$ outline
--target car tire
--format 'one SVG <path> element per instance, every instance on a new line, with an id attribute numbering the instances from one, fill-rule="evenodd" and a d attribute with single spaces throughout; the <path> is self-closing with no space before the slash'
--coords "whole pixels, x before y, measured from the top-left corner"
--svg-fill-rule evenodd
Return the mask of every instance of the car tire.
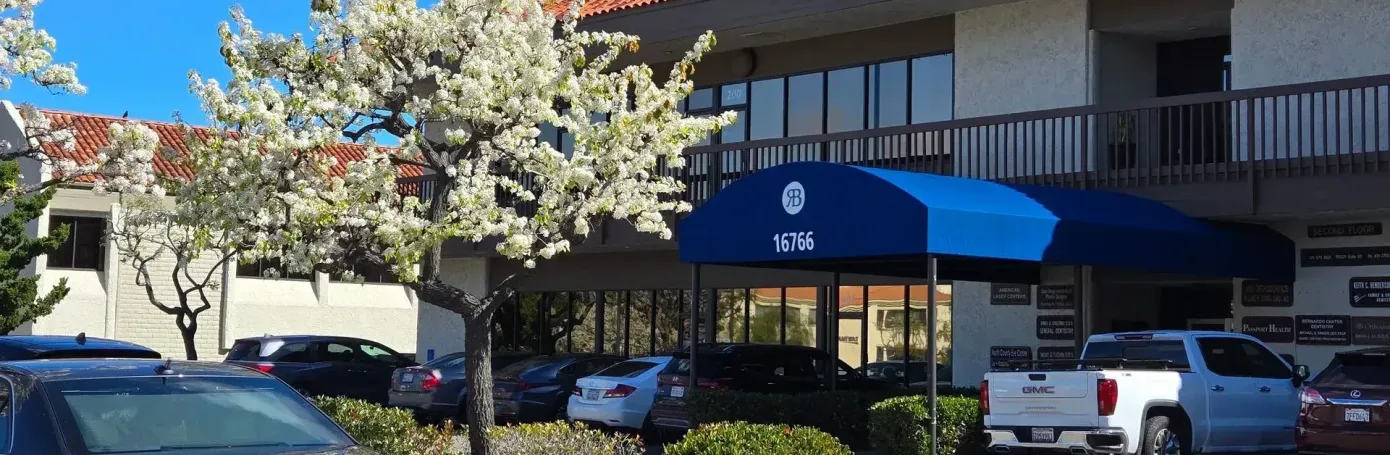
<path id="1" fill-rule="evenodd" d="M 1152 416 L 1145 422 L 1145 432 L 1140 451 L 1140 455 L 1187 455 L 1188 451 L 1184 444 L 1186 435 L 1182 433 L 1181 429 L 1173 425 L 1169 416 Z"/>
<path id="2" fill-rule="evenodd" d="M 568 415 L 567 399 L 566 402 L 562 402 L 559 406 L 556 415 L 556 421 L 569 423 L 571 421 Z"/>

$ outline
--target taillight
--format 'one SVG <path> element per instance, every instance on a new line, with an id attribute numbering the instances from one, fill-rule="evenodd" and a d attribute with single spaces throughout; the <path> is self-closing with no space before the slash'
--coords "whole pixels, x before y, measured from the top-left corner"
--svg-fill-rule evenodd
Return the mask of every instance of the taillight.
<path id="1" fill-rule="evenodd" d="M 979 408 L 982 415 L 990 415 L 989 394 L 989 382 L 986 380 L 980 382 Z"/>
<path id="2" fill-rule="evenodd" d="M 427 370 L 421 379 L 420 386 L 421 390 L 433 390 L 440 386 L 440 378 L 436 372 L 431 370 Z"/>
<path id="3" fill-rule="evenodd" d="M 539 384 L 534 384 L 523 382 L 518 382 L 514 388 L 513 392 L 520 392 L 537 388 L 542 386 Z"/>
<path id="4" fill-rule="evenodd" d="M 267 364 L 261 363 L 263 364 L 255 364 L 254 367 L 257 370 L 263 373 L 270 373 L 274 366 L 273 364 Z"/>
<path id="5" fill-rule="evenodd" d="M 577 397 L 582 396 L 582 390 L 580 387 L 576 385 L 572 390 L 572 395 Z"/>
<path id="6" fill-rule="evenodd" d="M 1110 416 L 1114 414 L 1118 399 L 1118 383 L 1113 379 L 1099 379 L 1097 386 L 1098 412 L 1099 416 Z"/>
<path id="7" fill-rule="evenodd" d="M 636 391 L 636 388 L 628 385 L 621 384 L 613 389 L 605 391 L 603 397 L 606 398 L 623 398 L 629 396 Z"/>
<path id="8" fill-rule="evenodd" d="M 1301 390 L 1300 397 L 1300 401 L 1304 404 L 1309 404 L 1322 405 L 1327 403 L 1319 391 L 1310 387 L 1305 387 Z"/>

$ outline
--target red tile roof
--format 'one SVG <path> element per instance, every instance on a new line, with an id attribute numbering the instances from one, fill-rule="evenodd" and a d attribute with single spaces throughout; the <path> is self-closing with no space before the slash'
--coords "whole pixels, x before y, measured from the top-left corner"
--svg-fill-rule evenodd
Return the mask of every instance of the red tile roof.
<path id="1" fill-rule="evenodd" d="M 73 160 L 80 164 L 93 163 L 102 148 L 109 145 L 108 136 L 110 125 L 123 119 L 108 116 L 47 110 L 41 110 L 52 122 L 54 128 L 71 128 L 76 143 L 74 148 L 68 152 L 56 144 L 43 144 L 45 152 L 54 157 Z M 172 123 L 148 121 L 138 121 L 156 132 L 160 139 L 160 146 L 186 156 L 189 151 L 180 127 Z M 347 163 L 365 158 L 364 146 L 352 143 L 339 143 L 326 148 L 326 152 L 335 157 L 339 164 L 333 168 L 333 175 L 343 175 Z M 186 167 L 170 162 L 161 155 L 155 155 L 155 171 L 163 177 L 186 179 L 192 177 L 191 170 Z M 402 166 L 400 177 L 414 177 L 423 175 L 422 169 L 412 166 Z M 211 130 L 197 127 L 194 134 L 202 138 L 210 137 Z M 78 181 L 91 182 L 89 177 Z"/>
<path id="2" fill-rule="evenodd" d="M 587 0 L 581 11 L 581 17 L 591 17 L 660 3 L 668 0 Z M 546 0 L 545 9 L 554 14 L 559 14 L 568 10 L 571 0 Z"/>

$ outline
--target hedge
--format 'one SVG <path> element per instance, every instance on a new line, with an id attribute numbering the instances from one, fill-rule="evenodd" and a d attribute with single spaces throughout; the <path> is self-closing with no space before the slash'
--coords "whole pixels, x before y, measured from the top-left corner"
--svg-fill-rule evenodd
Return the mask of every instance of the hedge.
<path id="1" fill-rule="evenodd" d="M 693 395 L 689 403 L 692 415 L 700 423 L 731 422 L 739 421 L 760 424 L 773 424 L 809 427 L 823 431 L 854 448 L 870 448 L 869 408 L 876 403 L 890 398 L 921 393 L 921 389 L 895 389 L 882 391 L 860 392 L 853 391 L 819 392 L 790 395 L 774 395 L 718 390 L 701 391 Z M 963 398 L 978 399 L 978 389 L 955 388 L 940 390 L 939 396 L 959 396 Z"/>
<path id="2" fill-rule="evenodd" d="M 751 424 L 743 422 L 728 422 L 706 425 L 690 432 L 680 441 L 666 446 L 664 454 L 669 455 L 803 455 L 807 454 L 826 455 L 852 455 L 850 448 L 842 444 L 832 436 L 812 428 L 770 424 Z"/>
<path id="3" fill-rule="evenodd" d="M 906 396 L 887 399 L 872 406 L 869 411 L 870 436 L 875 446 L 887 455 L 921 455 L 930 453 L 930 421 L 926 396 Z M 938 413 L 941 424 L 938 429 L 938 454 L 972 455 L 984 453 L 983 431 L 978 398 L 954 396 L 938 397 Z"/>

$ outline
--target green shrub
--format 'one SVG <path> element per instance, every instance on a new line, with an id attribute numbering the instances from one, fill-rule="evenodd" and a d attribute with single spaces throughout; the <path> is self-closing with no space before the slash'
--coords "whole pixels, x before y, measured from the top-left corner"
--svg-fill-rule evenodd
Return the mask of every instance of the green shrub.
<path id="1" fill-rule="evenodd" d="M 752 423 L 789 425 L 816 428 L 833 436 L 854 448 L 866 448 L 870 446 L 868 409 L 874 404 L 885 399 L 924 392 L 919 388 L 863 392 L 848 391 L 820 392 L 791 395 L 771 395 L 719 390 L 701 391 L 693 395 L 690 401 L 691 410 L 697 422 L 706 423 L 741 421 Z M 938 393 L 942 396 L 978 397 L 978 388 L 941 388 Z"/>
<path id="2" fill-rule="evenodd" d="M 335 397 L 316 397 L 311 400 L 360 444 L 386 455 L 459 455 L 454 448 L 453 432 L 447 424 L 441 428 L 419 425 L 409 410 L 384 407 L 361 400 Z"/>
<path id="3" fill-rule="evenodd" d="M 490 434 L 494 450 L 501 455 L 641 455 L 645 451 L 640 440 L 620 435 L 611 435 L 576 424 L 556 423 L 541 423 L 494 427 Z"/>
<path id="4" fill-rule="evenodd" d="M 829 455 L 852 455 L 851 450 L 830 435 L 811 428 L 766 424 L 751 424 L 743 422 L 708 424 L 690 432 L 681 441 L 665 446 L 665 455 L 802 455 L 806 454 Z"/>
<path id="5" fill-rule="evenodd" d="M 870 436 L 875 446 L 890 455 L 918 455 L 930 453 L 930 422 L 926 396 L 907 396 L 888 399 L 873 405 L 869 411 Z M 972 455 L 983 452 L 982 420 L 978 408 L 979 402 L 977 398 L 954 396 L 939 396 L 937 401 L 940 424 L 938 431 L 938 454 Z"/>

